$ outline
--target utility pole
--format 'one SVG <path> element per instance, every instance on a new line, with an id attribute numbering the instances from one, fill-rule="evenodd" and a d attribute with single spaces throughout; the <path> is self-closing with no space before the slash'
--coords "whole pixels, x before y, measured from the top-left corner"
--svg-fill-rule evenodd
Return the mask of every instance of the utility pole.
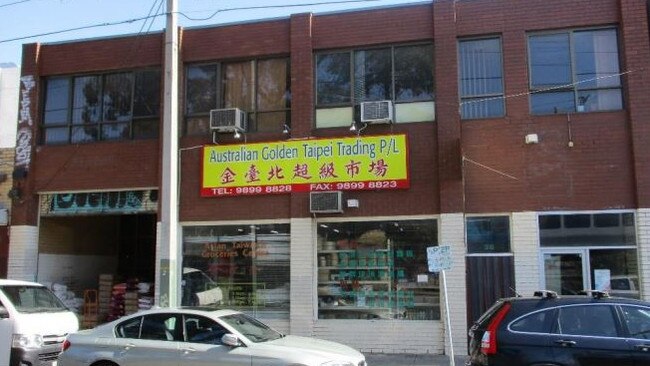
<path id="1" fill-rule="evenodd" d="M 160 203 L 160 217 L 158 241 L 158 247 L 156 251 L 156 270 L 157 280 L 156 305 L 163 307 L 180 305 L 178 298 L 180 287 L 178 270 L 180 253 L 178 223 L 178 170 L 178 40 L 177 7 L 176 0 L 167 0 L 166 25 L 165 33 L 164 98 L 162 149 L 162 169 Z"/>

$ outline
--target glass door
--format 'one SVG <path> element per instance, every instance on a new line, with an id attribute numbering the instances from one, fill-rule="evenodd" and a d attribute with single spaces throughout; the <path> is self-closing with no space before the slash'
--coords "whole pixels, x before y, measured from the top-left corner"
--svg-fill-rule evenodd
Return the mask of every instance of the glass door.
<path id="1" fill-rule="evenodd" d="M 557 292 L 559 294 L 566 295 L 577 294 L 586 289 L 590 289 L 590 279 L 588 275 L 587 262 L 587 253 L 584 250 L 556 252 L 543 252 L 544 284 L 543 288 L 549 290 Z"/>

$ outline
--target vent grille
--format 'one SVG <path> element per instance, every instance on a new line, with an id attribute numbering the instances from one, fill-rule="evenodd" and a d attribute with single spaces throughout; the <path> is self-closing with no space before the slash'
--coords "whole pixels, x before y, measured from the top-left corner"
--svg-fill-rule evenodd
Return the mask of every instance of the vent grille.
<path id="1" fill-rule="evenodd" d="M 310 213 L 343 213 L 342 202 L 342 191 L 332 191 L 330 192 L 310 192 Z"/>
<path id="2" fill-rule="evenodd" d="M 225 109 L 215 109 L 210 111 L 210 126 L 211 130 L 221 132 L 246 131 L 247 123 L 246 112 L 237 108 L 229 108 Z"/>
<path id="3" fill-rule="evenodd" d="M 373 102 L 362 102 L 360 106 L 361 122 L 366 123 L 393 123 L 393 106 L 391 101 L 375 101 Z"/>

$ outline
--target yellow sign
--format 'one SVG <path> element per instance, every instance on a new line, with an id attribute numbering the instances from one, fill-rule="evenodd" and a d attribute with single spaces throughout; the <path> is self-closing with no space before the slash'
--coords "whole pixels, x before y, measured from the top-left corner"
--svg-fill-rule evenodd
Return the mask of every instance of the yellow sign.
<path id="1" fill-rule="evenodd" d="M 408 149 L 406 135 L 391 135 L 282 141 L 235 145 L 210 145 L 203 148 L 202 184 L 201 195 L 205 197 L 220 196 L 268 194 L 314 191 L 396 189 L 409 187 L 408 172 Z"/>

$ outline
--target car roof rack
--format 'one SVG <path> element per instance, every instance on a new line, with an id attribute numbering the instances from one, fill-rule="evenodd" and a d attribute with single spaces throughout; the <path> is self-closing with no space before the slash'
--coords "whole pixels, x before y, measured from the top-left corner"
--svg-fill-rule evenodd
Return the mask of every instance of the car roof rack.
<path id="1" fill-rule="evenodd" d="M 581 294 L 590 296 L 596 299 L 606 298 L 610 297 L 609 293 L 605 291 L 595 290 L 584 290 L 579 293 Z"/>
<path id="2" fill-rule="evenodd" d="M 557 298 L 558 296 L 557 292 L 549 290 L 537 290 L 539 291 L 535 291 L 533 295 L 534 297 L 549 298 Z"/>

